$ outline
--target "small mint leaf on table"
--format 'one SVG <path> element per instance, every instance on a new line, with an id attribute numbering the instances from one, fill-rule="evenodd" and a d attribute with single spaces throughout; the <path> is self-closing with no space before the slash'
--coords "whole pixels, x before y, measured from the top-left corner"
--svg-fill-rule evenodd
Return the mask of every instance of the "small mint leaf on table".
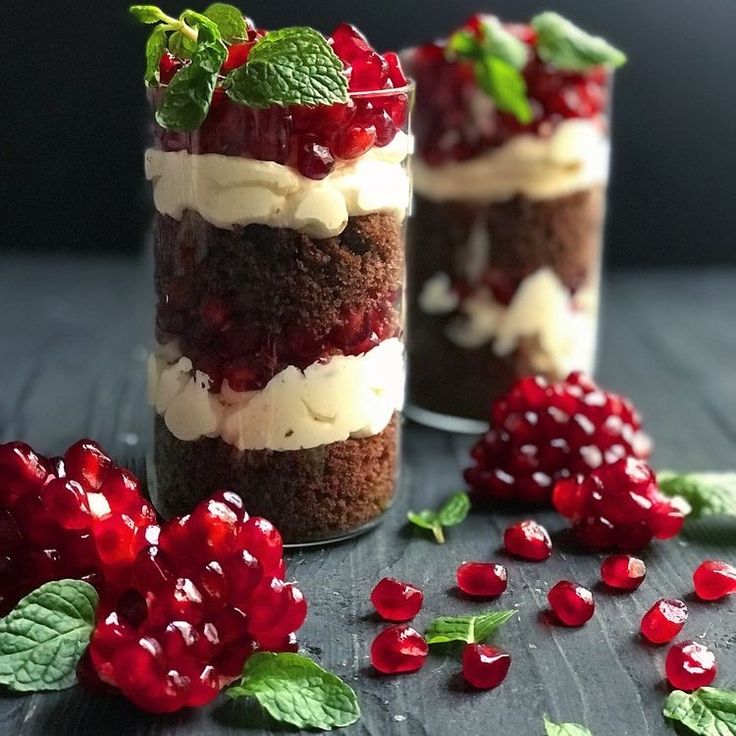
<path id="1" fill-rule="evenodd" d="M 472 616 L 444 616 L 435 618 L 426 630 L 424 637 L 428 644 L 442 644 L 451 642 L 480 643 L 488 638 L 516 614 L 516 610 L 504 610 L 506 611 L 489 612 Z"/>
<path id="2" fill-rule="evenodd" d="M 407 518 L 410 522 L 418 527 L 432 531 L 437 542 L 441 544 L 445 542 L 443 527 L 457 526 L 464 521 L 470 508 L 470 500 L 468 494 L 462 491 L 454 494 L 437 510 L 426 509 L 419 512 L 408 511 Z"/>
<path id="3" fill-rule="evenodd" d="M 544 722 L 546 736 L 592 736 L 592 733 L 586 728 L 577 724 L 571 723 L 555 724 L 545 713 Z"/>
<path id="4" fill-rule="evenodd" d="M 697 518 L 714 515 L 736 516 L 736 473 L 732 472 L 716 473 L 700 473 L 678 474 L 665 471 L 658 473 L 657 478 L 660 489 L 665 495 L 683 498 L 691 508 L 690 518 Z"/>
<path id="5" fill-rule="evenodd" d="M 207 8 L 203 14 L 217 25 L 223 39 L 229 43 L 245 39 L 247 32 L 246 22 L 240 10 L 236 7 L 232 5 L 224 3 L 214 3 Z"/>
<path id="6" fill-rule="evenodd" d="M 530 23 L 537 35 L 536 51 L 542 60 L 562 70 L 583 71 L 598 66 L 620 67 L 628 59 L 623 52 L 611 45 L 602 38 L 590 35 L 565 18 L 554 12 L 548 11 L 535 16 Z"/>
<path id="7" fill-rule="evenodd" d="M 87 646 L 94 626 L 98 596 L 94 588 L 86 582 L 75 580 L 61 580 L 47 583 L 24 597 L 8 615 L 0 620 L 0 684 L 18 692 L 56 691 L 70 687 L 76 683 L 76 666 Z"/>
<path id="8" fill-rule="evenodd" d="M 350 725 L 360 718 L 360 708 L 354 691 L 337 676 L 325 670 L 308 658 L 296 653 L 256 652 L 246 662 L 242 679 L 227 691 L 231 698 L 253 697 L 275 720 L 293 725 L 299 728 L 328 729 Z"/>
<path id="9" fill-rule="evenodd" d="M 159 81 L 159 66 L 161 57 L 165 50 L 167 45 L 167 39 L 166 28 L 162 25 L 157 25 L 152 31 L 147 41 L 145 50 L 146 60 L 145 83 L 149 86 L 155 86 Z"/>
<path id="10" fill-rule="evenodd" d="M 736 736 L 736 692 L 732 691 L 708 687 L 703 687 L 689 694 L 676 689 L 668 697 L 663 710 L 665 718 L 680 723 L 696 736 Z"/>

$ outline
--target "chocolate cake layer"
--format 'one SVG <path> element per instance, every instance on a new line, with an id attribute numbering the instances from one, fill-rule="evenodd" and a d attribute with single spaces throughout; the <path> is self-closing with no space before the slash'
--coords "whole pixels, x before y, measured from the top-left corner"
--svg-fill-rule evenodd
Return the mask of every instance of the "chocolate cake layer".
<path id="1" fill-rule="evenodd" d="M 241 451 L 219 439 L 204 438 L 193 442 L 182 442 L 171 434 L 160 417 L 156 418 L 155 439 L 156 488 L 154 499 L 159 511 L 166 517 L 188 513 L 196 503 L 217 490 L 228 489 L 241 494 L 250 515 L 267 517 L 279 528 L 286 542 L 307 542 L 339 537 L 374 521 L 389 507 L 394 496 L 397 468 L 398 438 L 398 418 L 396 415 L 385 430 L 374 436 L 337 442 L 311 449 L 283 452 L 266 450 Z"/>
<path id="2" fill-rule="evenodd" d="M 439 315 L 426 313 L 419 306 L 418 299 L 424 284 L 439 272 L 447 274 L 453 282 L 473 286 L 490 270 L 512 290 L 524 278 L 543 266 L 551 267 L 571 293 L 583 286 L 596 283 L 600 266 L 602 230 L 605 207 L 604 188 L 599 186 L 554 199 L 534 200 L 521 196 L 502 202 L 483 204 L 456 202 L 436 203 L 416 195 L 414 216 L 409 223 L 407 261 L 409 312 L 408 343 L 409 374 L 408 401 L 412 405 L 441 414 L 485 421 L 493 399 L 505 392 L 516 377 L 531 372 L 529 355 L 537 347 L 535 338 L 524 338 L 515 352 L 506 357 L 495 356 L 491 343 L 478 348 L 461 348 L 446 337 L 446 328 L 459 312 Z M 486 252 L 478 252 L 478 227 L 483 230 Z"/>

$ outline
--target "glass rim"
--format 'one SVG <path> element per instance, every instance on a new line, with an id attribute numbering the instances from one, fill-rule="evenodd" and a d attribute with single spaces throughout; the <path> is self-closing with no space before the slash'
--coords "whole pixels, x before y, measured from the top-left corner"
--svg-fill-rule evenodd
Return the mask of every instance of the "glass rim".
<path id="1" fill-rule="evenodd" d="M 383 97 L 409 93 L 414 92 L 416 86 L 414 80 L 408 78 L 406 83 L 403 87 L 386 88 L 378 90 L 370 90 L 348 91 L 349 99 L 369 97 Z M 333 103 L 336 104 L 345 104 L 343 103 Z"/>

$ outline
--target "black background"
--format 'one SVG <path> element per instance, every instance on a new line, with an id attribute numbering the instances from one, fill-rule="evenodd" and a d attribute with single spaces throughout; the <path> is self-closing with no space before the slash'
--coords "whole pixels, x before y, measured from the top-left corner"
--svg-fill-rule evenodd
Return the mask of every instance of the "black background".
<path id="1" fill-rule="evenodd" d="M 43 251 L 66 249 L 95 253 L 134 251 L 140 247 L 149 217 L 148 194 L 142 175 L 142 153 L 146 136 L 146 108 L 142 82 L 144 30 L 127 15 L 127 3 L 119 0 L 29 1 L 3 0 L 3 37 L 0 198 L 1 247 Z M 614 122 L 615 148 L 607 256 L 610 263 L 632 265 L 736 263 L 736 2 L 732 0 L 559 0 L 553 4 L 515 0 L 498 0 L 481 7 L 509 19 L 523 19 L 552 6 L 590 30 L 603 34 L 629 52 L 630 62 L 617 77 Z M 481 6 L 478 0 L 443 2 L 392 0 L 256 0 L 241 8 L 264 27 L 308 23 L 326 32 L 344 18 L 357 23 L 380 49 L 401 47 L 444 34 Z M 186 4 L 174 1 L 164 9 L 178 12 Z"/>

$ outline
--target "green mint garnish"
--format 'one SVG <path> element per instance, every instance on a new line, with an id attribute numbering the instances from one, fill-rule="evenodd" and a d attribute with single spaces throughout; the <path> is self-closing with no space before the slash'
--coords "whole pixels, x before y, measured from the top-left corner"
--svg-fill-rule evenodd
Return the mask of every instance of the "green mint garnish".
<path id="1" fill-rule="evenodd" d="M 166 15 L 162 10 L 155 6 L 149 5 L 134 5 L 129 8 L 131 13 L 141 22 L 147 24 L 155 24 L 161 22 L 167 23 L 175 20 Z"/>
<path id="2" fill-rule="evenodd" d="M 246 64 L 230 73 L 226 79 L 227 94 L 235 101 L 257 107 L 265 107 L 273 104 L 282 105 L 304 105 L 311 106 L 344 103 L 348 101 L 348 86 L 342 63 L 325 39 L 319 32 L 307 27 L 291 27 L 269 33 L 260 39 L 251 50 Z"/>
<path id="3" fill-rule="evenodd" d="M 160 59 L 166 48 L 167 44 L 166 28 L 162 25 L 157 25 L 152 31 L 147 41 L 145 50 L 146 60 L 145 83 L 149 86 L 155 86 L 159 81 L 159 71 Z"/>
<path id="4" fill-rule="evenodd" d="M 545 713 L 544 720 L 545 732 L 546 736 L 592 736 L 592 733 L 586 728 L 577 724 L 569 723 L 557 724 L 551 721 Z"/>
<path id="5" fill-rule="evenodd" d="M 660 472 L 657 476 L 658 484 L 662 492 L 669 496 L 683 498 L 691 508 L 690 518 L 699 518 L 704 516 L 719 515 L 736 516 L 736 473 L 703 473 L 677 474 L 669 472 Z"/>
<path id="6" fill-rule="evenodd" d="M 98 596 L 94 588 L 85 582 L 76 580 L 61 580 L 47 583 L 24 597 L 10 613 L 0 621 L 0 684 L 14 691 L 23 692 L 54 691 L 70 687 L 76 683 L 76 666 L 88 644 L 94 624 Z"/>
<path id="7" fill-rule="evenodd" d="M 533 17 L 531 24 L 537 35 L 536 50 L 542 60 L 563 70 L 583 71 L 592 67 L 604 65 L 617 68 L 627 61 L 626 55 L 603 39 L 589 34 L 555 12 L 545 12 Z"/>
<path id="8" fill-rule="evenodd" d="M 467 493 L 459 492 L 452 495 L 437 511 L 428 509 L 418 512 L 409 511 L 407 517 L 410 523 L 433 532 L 436 542 L 442 544 L 445 540 L 443 528 L 459 525 L 467 516 L 470 506 L 470 501 Z"/>
<path id="9" fill-rule="evenodd" d="M 428 644 L 440 644 L 458 641 L 466 643 L 479 643 L 485 640 L 501 627 L 518 612 L 514 610 L 506 610 L 481 614 L 473 616 L 445 616 L 434 619 L 426 631 L 424 636 Z"/>
<path id="10" fill-rule="evenodd" d="M 697 736 L 723 736 L 736 734 L 736 692 L 708 687 L 703 687 L 689 694 L 679 690 L 673 691 L 668 697 L 663 710 L 665 718 L 679 723 Z"/>
<path id="11" fill-rule="evenodd" d="M 168 48 L 173 55 L 181 59 L 186 60 L 190 59 L 196 50 L 197 46 L 197 41 L 191 38 L 180 31 L 175 31 L 169 36 L 168 43 Z"/>
<path id="12" fill-rule="evenodd" d="M 231 698 L 254 697 L 273 719 L 298 727 L 323 730 L 351 725 L 360 718 L 360 708 L 354 691 L 336 675 L 328 672 L 307 657 L 293 653 L 256 652 L 246 662 L 242 678 L 238 683 L 227 691 Z"/>
<path id="13" fill-rule="evenodd" d="M 247 28 L 245 20 L 239 9 L 231 5 L 223 3 L 214 3 L 207 8 L 203 14 L 217 25 L 221 35 L 224 40 L 229 43 L 245 40 L 247 33 Z"/>
<path id="14" fill-rule="evenodd" d="M 447 53 L 450 58 L 472 62 L 477 85 L 492 99 L 500 110 L 513 114 L 523 125 L 532 121 L 532 113 L 527 94 L 526 82 L 521 72 L 528 59 L 528 50 L 526 45 L 506 30 L 498 20 L 490 15 L 482 18 L 478 34 L 465 30 L 460 30 L 451 36 L 447 45 Z"/>

